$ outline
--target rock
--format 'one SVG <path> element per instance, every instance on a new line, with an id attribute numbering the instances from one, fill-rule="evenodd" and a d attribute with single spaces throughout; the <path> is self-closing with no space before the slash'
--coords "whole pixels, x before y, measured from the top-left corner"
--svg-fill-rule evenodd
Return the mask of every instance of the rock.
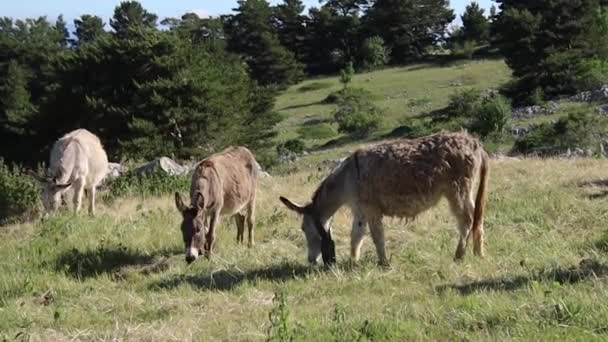
<path id="1" fill-rule="evenodd" d="M 145 174 L 152 172 L 156 172 L 161 171 L 169 175 L 174 176 L 187 174 L 189 171 L 189 167 L 182 166 L 168 157 L 161 157 L 141 166 L 134 170 L 135 173 L 140 175 Z"/>
<path id="2" fill-rule="evenodd" d="M 128 169 L 120 164 L 116 163 L 108 163 L 108 172 L 106 178 L 111 179 L 116 178 L 122 175 L 128 171 Z"/>

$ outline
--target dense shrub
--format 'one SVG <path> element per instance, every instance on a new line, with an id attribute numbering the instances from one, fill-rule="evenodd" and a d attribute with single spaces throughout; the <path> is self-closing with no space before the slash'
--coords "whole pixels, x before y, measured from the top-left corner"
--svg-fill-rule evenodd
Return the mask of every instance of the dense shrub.
<path id="1" fill-rule="evenodd" d="M 277 152 L 279 155 L 283 155 L 291 153 L 300 154 L 304 152 L 305 148 L 305 144 L 302 140 L 298 139 L 292 139 L 282 143 L 284 144 L 277 145 Z"/>
<path id="2" fill-rule="evenodd" d="M 365 70 L 373 70 L 381 67 L 389 63 L 391 50 L 386 47 L 384 40 L 378 36 L 373 36 L 373 37 L 366 39 L 363 41 L 360 53 L 360 67 Z"/>
<path id="3" fill-rule="evenodd" d="M 374 104 L 370 98 L 366 96 L 362 96 L 357 91 L 353 92 L 352 89 L 345 89 L 339 98 L 337 104 L 338 107 L 334 114 L 334 118 L 338 124 L 338 130 L 343 133 L 347 133 L 359 138 L 366 137 L 380 126 L 382 117 L 382 110 Z"/>
<path id="4" fill-rule="evenodd" d="M 39 188 L 34 179 L 26 174 L 23 169 L 16 166 L 9 166 L 0 157 L 0 223 L 4 223 L 12 220 L 34 215 L 40 210 L 39 200 Z"/>
<path id="5" fill-rule="evenodd" d="M 447 107 L 438 113 L 440 118 L 450 119 L 460 117 L 470 117 L 478 106 L 481 104 L 482 98 L 481 90 L 473 88 L 461 90 L 450 96 L 450 99 Z"/>
<path id="6" fill-rule="evenodd" d="M 589 90 L 608 84 L 608 61 L 601 59 L 591 59 L 589 60 L 585 60 L 580 63 L 578 67 L 578 76 L 577 83 L 579 89 Z"/>
<path id="7" fill-rule="evenodd" d="M 608 136 L 608 118 L 596 114 L 589 110 L 579 109 L 570 113 L 553 124 L 546 123 L 539 126 L 526 136 L 518 139 L 515 143 L 513 148 L 513 152 L 520 153 L 551 153 L 562 152 L 574 148 L 591 149 L 592 151 L 599 152 L 603 142 Z"/>
<path id="8" fill-rule="evenodd" d="M 484 98 L 481 103 L 473 109 L 472 114 L 473 116 L 472 131 L 479 133 L 483 138 L 491 136 L 498 137 L 503 134 L 509 122 L 512 111 L 509 100 L 500 95 L 497 95 Z"/>
<path id="9" fill-rule="evenodd" d="M 326 123 L 319 123 L 317 124 L 304 126 L 299 128 L 297 132 L 299 133 L 302 139 L 325 139 L 329 138 L 334 137 L 337 133 L 334 128 L 330 125 Z"/>
<path id="10" fill-rule="evenodd" d="M 454 43 L 451 49 L 451 53 L 453 57 L 462 58 L 472 59 L 477 47 L 477 42 L 469 40 Z"/>
<path id="11" fill-rule="evenodd" d="M 107 191 L 105 195 L 105 199 L 111 202 L 118 198 L 128 196 L 137 196 L 146 197 L 159 196 L 174 193 L 175 191 L 186 192 L 190 189 L 191 177 L 186 175 L 182 176 L 170 176 L 163 172 L 159 171 L 158 172 L 148 173 L 141 175 L 130 172 L 117 178 L 108 181 L 107 186 Z"/>

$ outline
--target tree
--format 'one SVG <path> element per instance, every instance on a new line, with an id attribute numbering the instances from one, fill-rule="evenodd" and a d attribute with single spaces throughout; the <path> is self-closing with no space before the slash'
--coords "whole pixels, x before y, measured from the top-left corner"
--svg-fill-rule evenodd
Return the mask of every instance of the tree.
<path id="1" fill-rule="evenodd" d="M 593 42 L 588 38 L 593 27 L 594 14 L 601 5 L 605 5 L 604 0 L 582 0 L 578 1 L 560 0 L 550 0 L 539 2 L 530 2 L 515 0 L 498 0 L 501 10 L 492 26 L 494 44 L 499 48 L 516 79 L 514 85 L 510 91 L 510 95 L 519 102 L 528 100 L 540 91 L 549 97 L 576 92 L 577 66 L 579 62 L 593 56 Z"/>
<path id="2" fill-rule="evenodd" d="M 200 18 L 196 13 L 186 13 L 180 19 L 172 18 L 166 18 L 161 21 L 161 24 L 167 26 L 171 31 L 175 32 L 183 39 L 189 40 L 194 44 L 203 46 L 208 49 L 213 49 L 220 51 L 225 49 L 225 43 L 223 27 L 224 22 L 222 17 L 216 17 Z"/>
<path id="3" fill-rule="evenodd" d="M 95 40 L 96 38 L 105 34 L 104 28 L 105 24 L 101 18 L 97 16 L 91 15 L 82 15 L 81 17 L 74 20 L 74 25 L 75 29 L 74 34 L 76 38 L 72 40 L 72 45 L 79 45 L 85 43 L 89 43 Z"/>
<path id="4" fill-rule="evenodd" d="M 474 41 L 478 43 L 482 43 L 487 42 L 489 34 L 489 22 L 484 13 L 484 9 L 479 7 L 478 2 L 471 2 L 466 8 L 461 18 L 463 25 L 462 39 L 466 41 Z"/>
<path id="5" fill-rule="evenodd" d="M 398 63 L 405 63 L 423 55 L 426 49 L 445 39 L 447 25 L 452 22 L 455 17 L 453 10 L 449 8 L 449 0 L 376 0 L 366 14 L 364 20 L 366 31 L 381 36 L 392 49 L 392 61 Z"/>
<path id="6" fill-rule="evenodd" d="M 139 2 L 135 1 L 124 1 L 115 7 L 113 18 L 110 21 L 110 25 L 114 30 L 117 37 L 122 38 L 128 38 L 130 30 L 143 29 L 152 29 L 156 28 L 156 24 L 158 17 L 154 14 L 149 12 L 143 8 Z"/>
<path id="7" fill-rule="evenodd" d="M 251 76 L 262 85 L 269 85 L 273 84 L 284 86 L 297 82 L 302 77 L 302 67 L 296 60 L 293 53 L 281 46 L 278 37 L 271 24 L 272 18 L 272 11 L 267 1 L 263 0 L 238 0 L 239 7 L 233 10 L 238 14 L 226 18 L 224 29 L 228 37 L 227 50 L 242 54 L 250 70 Z"/>
<path id="8" fill-rule="evenodd" d="M 61 47 L 67 47 L 69 40 L 69 31 L 68 31 L 66 22 L 64 20 L 62 15 L 60 15 L 57 19 L 55 23 L 55 29 L 62 37 L 62 38 L 59 42 Z"/>
<path id="9" fill-rule="evenodd" d="M 302 15 L 305 7 L 301 0 L 284 0 L 283 3 L 277 5 L 274 9 L 274 15 L 273 13 L 275 30 L 277 31 L 280 42 L 283 46 L 293 52 L 298 61 L 303 61 L 305 51 L 306 25 L 305 27 L 306 16 Z"/>

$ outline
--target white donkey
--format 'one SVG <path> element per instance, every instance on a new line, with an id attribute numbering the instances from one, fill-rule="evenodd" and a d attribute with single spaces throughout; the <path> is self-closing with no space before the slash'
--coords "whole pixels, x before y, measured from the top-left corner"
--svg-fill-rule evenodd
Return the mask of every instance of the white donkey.
<path id="1" fill-rule="evenodd" d="M 77 129 L 63 136 L 52 147 L 50 158 L 50 166 L 47 172 L 47 176 L 43 178 L 31 173 L 43 185 L 43 203 L 46 211 L 55 211 L 61 203 L 61 196 L 72 189 L 74 209 L 77 213 L 80 209 L 85 188 L 89 194 L 89 215 L 95 215 L 95 202 L 96 188 L 108 173 L 108 159 L 99 138 L 87 130 L 83 129 Z"/>

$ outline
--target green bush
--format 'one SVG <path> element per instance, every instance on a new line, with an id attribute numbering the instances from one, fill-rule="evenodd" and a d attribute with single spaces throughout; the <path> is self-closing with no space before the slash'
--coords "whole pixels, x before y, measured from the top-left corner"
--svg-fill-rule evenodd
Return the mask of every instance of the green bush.
<path id="1" fill-rule="evenodd" d="M 477 89 L 472 88 L 461 90 L 451 95 L 448 105 L 445 109 L 441 111 L 441 116 L 450 119 L 450 118 L 465 117 L 470 117 L 480 105 L 482 101 L 482 93 Z"/>
<path id="2" fill-rule="evenodd" d="M 562 152 L 574 148 L 591 149 L 592 151 L 599 152 L 603 142 L 608 136 L 608 118 L 596 114 L 589 110 L 581 109 L 577 109 L 553 124 L 546 123 L 539 126 L 526 136 L 518 139 L 514 142 L 513 152 L 520 153 L 543 153 Z"/>
<path id="3" fill-rule="evenodd" d="M 24 170 L 17 166 L 10 166 L 5 164 L 4 160 L 0 158 L 0 223 L 5 223 L 17 219 L 31 217 L 38 213 L 40 208 L 39 201 L 39 187 L 35 180 L 24 172 Z"/>
<path id="4" fill-rule="evenodd" d="M 364 40 L 361 47 L 360 56 L 360 65 L 363 69 L 368 70 L 373 70 L 383 66 L 389 63 L 391 50 L 386 47 L 385 41 L 381 37 L 377 36 L 372 37 Z"/>
<path id="5" fill-rule="evenodd" d="M 578 78 L 577 80 L 578 88 L 587 90 L 599 87 L 608 84 L 608 60 L 596 59 L 583 60 L 578 67 Z"/>
<path id="6" fill-rule="evenodd" d="M 463 58 L 472 59 L 477 47 L 477 42 L 469 40 L 454 43 L 451 52 L 452 56 L 459 58 Z"/>
<path id="7" fill-rule="evenodd" d="M 326 123 L 319 123 L 317 124 L 300 127 L 297 131 L 300 135 L 302 139 L 325 139 L 334 137 L 337 133 L 334 128 L 330 125 Z"/>
<path id="8" fill-rule="evenodd" d="M 347 133 L 359 138 L 366 137 L 380 126 L 382 117 L 382 110 L 373 103 L 369 97 L 356 95 L 357 93 L 350 92 L 350 89 L 346 89 L 337 103 L 338 107 L 334 114 L 334 118 L 338 124 L 338 130 L 343 133 Z"/>
<path id="9" fill-rule="evenodd" d="M 277 154 L 282 155 L 290 153 L 300 154 L 304 152 L 305 148 L 305 143 L 300 139 L 291 139 L 279 145 L 277 145 Z"/>
<path id="10" fill-rule="evenodd" d="M 126 174 L 111 180 L 107 184 L 108 192 L 104 195 L 105 199 L 111 202 L 120 197 L 135 196 L 146 197 L 159 196 L 173 193 L 176 191 L 185 192 L 189 191 L 191 182 L 191 177 L 186 175 L 180 176 L 174 176 L 168 175 L 161 171 L 139 175 L 133 172 L 129 172 Z"/>
<path id="11" fill-rule="evenodd" d="M 480 104 L 474 108 L 472 113 L 473 117 L 472 130 L 480 134 L 484 138 L 491 136 L 498 137 L 503 134 L 510 120 L 512 111 L 510 101 L 501 95 L 492 96 L 484 98 Z"/>

